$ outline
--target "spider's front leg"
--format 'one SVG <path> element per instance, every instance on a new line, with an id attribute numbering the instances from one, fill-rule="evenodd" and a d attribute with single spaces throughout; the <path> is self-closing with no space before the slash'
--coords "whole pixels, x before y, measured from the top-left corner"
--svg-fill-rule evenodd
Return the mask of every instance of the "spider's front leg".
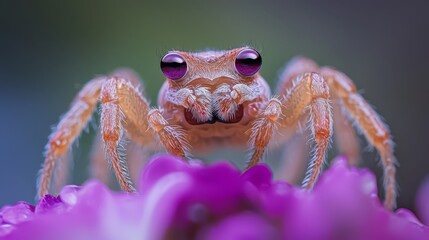
<path id="1" fill-rule="evenodd" d="M 153 144 L 154 139 L 159 139 L 169 153 L 186 158 L 188 151 L 185 133 L 177 126 L 171 126 L 164 118 L 159 109 L 149 109 L 149 105 L 145 98 L 131 85 L 131 83 L 120 77 L 111 77 L 103 86 L 100 99 L 102 104 L 101 123 L 102 135 L 105 145 L 105 150 L 111 162 L 117 178 L 122 189 L 129 192 L 136 191 L 129 176 L 127 166 L 123 158 L 121 158 L 118 149 L 125 129 L 127 135 L 140 144 Z"/>
<path id="2" fill-rule="evenodd" d="M 48 193 L 53 173 L 58 160 L 64 157 L 69 150 L 72 144 L 80 134 L 82 130 L 87 124 L 99 100 L 101 101 L 102 111 L 101 122 L 102 136 L 104 143 L 106 155 L 110 159 L 117 178 L 123 190 L 128 191 L 134 191 L 125 161 L 119 154 L 118 150 L 124 132 L 135 143 L 145 146 L 149 145 L 154 146 L 159 139 L 168 151 L 173 154 L 180 156 L 186 156 L 187 152 L 187 144 L 184 132 L 177 127 L 169 125 L 167 121 L 163 118 L 158 109 L 151 110 L 147 101 L 131 83 L 123 78 L 124 74 L 117 74 L 118 76 L 109 78 L 101 77 L 88 82 L 79 93 L 73 102 L 70 109 L 64 116 L 52 134 L 46 147 L 45 161 L 41 170 L 38 183 L 38 196 L 41 197 Z"/>
<path id="3" fill-rule="evenodd" d="M 141 135 L 138 130 L 133 130 L 128 127 L 127 133 L 132 140 L 127 147 L 127 161 L 130 169 L 130 173 L 132 180 L 137 181 L 139 173 L 142 164 L 147 157 L 146 153 L 149 150 L 158 150 L 156 146 L 150 146 L 158 144 L 154 141 L 149 141 L 149 146 L 147 141 L 151 139 L 145 135 Z M 104 143 L 101 135 L 101 131 L 98 131 L 92 148 L 90 159 L 90 175 L 100 180 L 107 185 L 110 180 L 110 172 L 109 163 L 106 159 L 106 155 L 104 149 Z M 137 73 L 130 69 L 122 68 L 114 71 L 110 76 L 116 76 L 130 81 L 139 94 L 144 96 L 144 85 Z"/>
<path id="4" fill-rule="evenodd" d="M 276 128 L 286 129 L 292 127 L 306 115 L 307 109 L 310 111 L 310 126 L 316 145 L 308 171 L 303 183 L 306 188 L 312 188 L 320 173 L 325 157 L 325 153 L 332 135 L 332 118 L 331 107 L 329 101 L 329 90 L 327 84 L 321 75 L 314 73 L 308 73 L 298 77 L 286 95 L 280 100 L 277 98 L 272 98 L 269 102 L 267 106 L 262 112 L 260 118 L 256 119 L 252 128 L 252 134 L 251 143 L 253 147 L 253 154 L 247 168 L 249 168 L 257 164 L 261 158 Z"/>

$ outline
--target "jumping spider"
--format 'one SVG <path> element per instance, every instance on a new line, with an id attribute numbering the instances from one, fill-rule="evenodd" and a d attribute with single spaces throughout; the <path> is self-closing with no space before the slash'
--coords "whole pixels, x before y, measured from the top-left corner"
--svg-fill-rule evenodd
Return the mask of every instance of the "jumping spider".
<path id="1" fill-rule="evenodd" d="M 390 209 L 394 208 L 396 200 L 395 177 L 395 159 L 393 153 L 393 146 L 388 130 L 377 114 L 356 90 L 352 81 L 344 74 L 330 67 L 320 67 L 312 60 L 301 57 L 293 59 L 286 67 L 280 79 L 275 97 L 271 95 L 269 86 L 259 73 L 262 62 L 260 54 L 252 48 L 246 47 L 225 51 L 208 51 L 195 53 L 171 51 L 161 59 L 161 69 L 166 78 L 158 97 L 159 108 L 151 108 L 145 96 L 136 87 L 141 84 L 136 74 L 129 70 L 119 70 L 109 76 L 95 78 L 86 84 L 79 93 L 51 136 L 46 147 L 45 161 L 40 176 L 37 195 L 44 196 L 48 191 L 57 160 L 65 155 L 88 122 L 98 102 L 101 102 L 101 134 L 104 145 L 104 152 L 110 161 L 120 186 L 124 191 L 131 192 L 136 191 L 129 176 L 126 162 L 118 154 L 118 146 L 125 133 L 127 138 L 141 146 L 152 149 L 160 145 L 169 153 L 187 159 L 193 154 L 224 146 L 243 148 L 250 147 L 252 153 L 247 169 L 257 164 L 261 159 L 269 143 L 275 139 L 284 142 L 298 130 L 300 123 L 308 123 L 315 142 L 314 151 L 303 186 L 311 190 L 319 176 L 334 126 L 339 139 L 349 138 L 352 144 L 339 144 L 340 151 L 352 154 L 356 145 L 354 129 L 350 125 L 349 120 L 354 121 L 368 140 L 379 152 L 384 170 L 385 206 Z M 333 122 L 332 116 L 339 121 Z M 334 107 L 332 112 L 331 101 Z"/>

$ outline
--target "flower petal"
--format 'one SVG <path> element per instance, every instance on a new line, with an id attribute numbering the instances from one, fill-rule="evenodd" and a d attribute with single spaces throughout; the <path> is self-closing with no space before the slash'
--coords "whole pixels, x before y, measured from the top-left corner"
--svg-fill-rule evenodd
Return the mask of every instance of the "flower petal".
<path id="1" fill-rule="evenodd" d="M 244 212 L 239 214 L 228 217 L 213 226 L 209 226 L 201 231 L 197 237 L 197 239 L 212 240 L 216 240 L 220 239 L 225 240 L 235 240 L 239 239 L 254 240 L 263 240 L 268 239 L 272 240 L 281 239 L 280 233 L 271 223 L 264 219 L 260 215 L 250 212 Z"/>
<path id="2" fill-rule="evenodd" d="M 429 226 L 429 177 L 427 177 L 423 182 L 417 194 L 416 203 L 417 212 L 419 213 L 420 218 L 421 218 L 423 223 L 424 223 Z"/>

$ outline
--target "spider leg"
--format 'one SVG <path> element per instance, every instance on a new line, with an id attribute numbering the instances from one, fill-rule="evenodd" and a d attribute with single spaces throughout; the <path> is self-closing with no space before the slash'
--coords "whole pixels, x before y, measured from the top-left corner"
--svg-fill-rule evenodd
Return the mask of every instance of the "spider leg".
<path id="1" fill-rule="evenodd" d="M 108 186 L 110 179 L 109 163 L 106 159 L 106 156 L 104 150 L 104 143 L 100 132 L 98 132 L 94 141 L 91 152 L 90 159 L 90 175 L 100 180 Z M 114 71 L 110 76 L 117 76 L 127 80 L 140 92 L 144 92 L 143 84 L 140 78 L 137 73 L 130 69 L 125 68 L 121 68 Z M 139 141 L 138 138 L 145 137 L 138 134 L 138 130 L 135 135 L 134 133 L 136 131 L 127 131 L 127 135 L 132 134 L 132 136 L 128 136 L 132 139 L 132 142 L 141 142 L 146 143 L 143 141 Z M 134 158 L 128 157 L 128 161 L 130 164 L 134 162 Z M 130 154 L 129 150 L 127 150 L 128 154 L 133 156 L 136 154 Z M 133 166 L 130 166 L 130 169 L 133 170 Z M 136 180 L 136 177 L 131 179 Z"/>
<path id="2" fill-rule="evenodd" d="M 182 158 L 187 159 L 190 157 L 189 152 L 189 148 L 190 148 L 186 133 L 180 126 L 170 125 L 162 115 L 161 109 L 152 109 L 148 114 L 148 120 L 150 127 L 157 135 L 159 139 L 167 151 L 171 154 L 182 157 Z"/>
<path id="3" fill-rule="evenodd" d="M 393 143 L 388 129 L 377 114 L 361 95 L 357 93 L 356 88 L 351 80 L 344 74 L 331 68 L 326 67 L 321 69 L 321 72 L 327 80 L 331 90 L 332 94 L 342 101 L 341 102 L 347 111 L 351 118 L 355 121 L 357 126 L 361 129 L 369 143 L 373 145 L 376 148 L 380 155 L 384 170 L 385 206 L 390 209 L 394 208 L 396 204 L 396 185 L 395 176 L 396 172 L 395 163 L 396 161 L 393 152 Z"/>
<path id="4" fill-rule="evenodd" d="M 329 101 L 329 91 L 328 86 L 324 79 L 319 74 L 313 73 L 307 73 L 300 76 L 292 83 L 292 87 L 288 90 L 286 95 L 280 101 L 277 97 L 271 99 L 265 109 L 262 110 L 259 118 L 255 120 L 252 129 L 252 135 L 251 142 L 253 149 L 253 154 L 247 168 L 249 168 L 257 164 L 261 158 L 276 128 L 283 130 L 294 126 L 309 109 L 309 125 L 316 144 L 316 146 L 305 178 L 303 184 L 306 188 L 312 188 L 318 177 L 322 167 L 325 157 L 325 153 L 331 138 L 332 128 L 332 122 L 331 109 Z"/>
<path id="5" fill-rule="evenodd" d="M 53 172 L 56 164 L 60 158 L 64 158 L 70 147 L 82 130 L 87 124 L 96 106 L 102 85 L 106 78 L 97 78 L 92 80 L 85 85 L 78 94 L 74 101 L 72 102 L 70 110 L 66 113 L 59 123 L 54 131 L 50 136 L 48 144 L 46 145 L 45 160 L 42 169 L 40 170 L 38 182 L 38 196 L 42 196 L 48 193 Z"/>
<path id="6" fill-rule="evenodd" d="M 309 132 L 302 128 L 302 120 L 298 120 L 296 126 L 282 130 L 282 136 L 285 135 L 285 131 L 290 132 L 290 134 L 286 134 L 287 139 L 282 139 L 281 142 L 282 146 L 286 146 L 282 152 L 282 160 L 280 164 L 280 169 L 277 173 L 278 177 L 291 183 L 298 183 L 302 177 L 308 156 L 307 151 L 305 137 Z M 313 60 L 300 56 L 296 56 L 287 63 L 282 72 L 278 81 L 276 94 L 280 96 L 284 96 L 288 94 L 288 90 L 292 87 L 294 80 L 300 75 L 310 72 L 316 72 L 319 67 Z M 308 116 L 302 116 L 303 120 Z"/>
<path id="7" fill-rule="evenodd" d="M 335 95 L 331 95 L 333 110 L 333 122 L 336 144 L 340 152 L 345 154 L 350 164 L 357 165 L 360 159 L 360 145 L 354 129 L 349 120 L 343 113 L 343 107 L 340 100 Z M 297 56 L 288 63 L 281 75 L 277 88 L 277 94 L 284 97 L 293 84 L 293 80 L 299 75 L 310 72 L 319 72 L 319 66 L 313 60 L 301 56 Z"/>
<path id="8" fill-rule="evenodd" d="M 284 96 L 288 94 L 288 90 L 292 87 L 293 81 L 297 76 L 301 75 L 306 72 L 312 72 L 318 69 L 318 65 L 313 61 L 309 59 L 302 57 L 297 56 L 288 62 L 280 76 L 280 81 L 278 82 L 277 91 L 278 96 Z M 271 122 L 264 118 L 260 118 L 255 121 L 252 132 L 252 137 L 249 143 L 254 149 L 253 155 L 247 167 L 248 168 L 257 164 L 260 159 L 265 151 L 266 146 L 269 142 L 264 142 L 270 140 L 272 136 L 272 129 L 270 130 L 269 128 L 275 128 L 275 121 L 268 125 L 263 126 L 264 123 L 270 123 Z M 266 117 L 268 117 L 267 114 L 274 114 L 273 118 L 277 119 L 280 115 L 280 107 L 277 106 L 276 102 L 280 102 L 280 98 L 273 98 L 262 113 Z M 262 128 L 261 131 L 256 131 L 256 129 L 260 124 Z M 286 142 L 291 136 L 286 139 L 282 139 L 282 142 Z M 274 106 L 279 109 L 269 110 Z M 257 134 L 264 134 L 264 136 L 260 136 Z"/>
<path id="9" fill-rule="evenodd" d="M 144 145 L 153 146 L 155 142 L 159 139 L 169 153 L 183 157 L 187 157 L 188 147 L 184 131 L 178 126 L 171 126 L 162 115 L 160 109 L 154 109 L 150 110 L 148 102 L 130 82 L 120 77 L 113 77 L 108 79 L 102 88 L 100 100 L 102 109 L 101 116 L 101 132 L 105 147 L 106 153 L 111 162 L 115 173 L 121 187 L 125 191 L 131 192 L 136 191 L 129 175 L 127 166 L 119 151 L 124 131 L 135 142 Z"/>

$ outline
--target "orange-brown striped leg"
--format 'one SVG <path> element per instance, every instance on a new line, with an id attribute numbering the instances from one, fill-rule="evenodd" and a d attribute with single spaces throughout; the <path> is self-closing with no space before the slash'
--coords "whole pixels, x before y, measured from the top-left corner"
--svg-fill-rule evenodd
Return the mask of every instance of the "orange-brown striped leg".
<path id="1" fill-rule="evenodd" d="M 148 120 L 150 127 L 157 135 L 159 139 L 167 151 L 171 154 L 182 157 L 182 158 L 187 159 L 189 158 L 189 147 L 190 147 L 188 142 L 187 137 L 183 129 L 179 126 L 170 125 L 162 115 L 160 109 L 152 109 L 148 114 Z"/>
<path id="2" fill-rule="evenodd" d="M 267 146 L 271 139 L 275 130 L 279 127 L 277 122 L 282 113 L 281 111 L 282 103 L 279 99 L 275 98 L 271 98 L 268 104 L 257 119 L 253 122 L 251 130 L 251 137 L 249 142 L 251 146 L 253 152 L 250 160 L 247 165 L 245 169 L 246 170 L 256 165 L 262 158 Z"/>
<path id="3" fill-rule="evenodd" d="M 72 102 L 70 110 L 63 117 L 50 137 L 47 146 L 46 144 L 45 160 L 39 176 L 38 185 L 38 196 L 41 197 L 48 193 L 54 168 L 56 163 L 59 158 L 64 157 L 69 150 L 71 145 L 79 135 L 90 119 L 95 108 L 99 96 L 100 90 L 105 78 L 97 78 L 87 83 L 78 94 L 74 101 Z"/>
<path id="4" fill-rule="evenodd" d="M 293 86 L 287 91 L 288 93 L 285 97 L 282 108 L 282 113 L 284 117 L 280 119 L 279 124 L 284 127 L 289 127 L 299 121 L 302 115 L 309 111 L 309 120 L 310 129 L 315 141 L 315 147 L 311 161 L 309 165 L 308 170 L 303 182 L 303 186 L 311 190 L 321 171 L 332 132 L 332 118 L 331 109 L 329 101 L 329 90 L 327 84 L 321 75 L 314 73 L 307 73 L 300 76 L 293 82 Z"/>
<path id="5" fill-rule="evenodd" d="M 312 188 L 318 177 L 323 164 L 327 147 L 331 137 L 332 129 L 332 120 L 329 99 L 329 90 L 327 85 L 323 78 L 318 74 L 314 73 L 308 73 L 298 77 L 282 101 L 275 99 L 270 100 L 269 104 L 262 112 L 261 117 L 256 120 L 252 130 L 252 143 L 254 148 L 254 152 L 250 162 L 248 168 L 256 164 L 262 156 L 275 128 L 278 127 L 280 131 L 294 126 L 306 112 L 308 108 L 310 111 L 310 127 L 316 143 L 316 147 L 303 184 L 306 188 Z"/>
<path id="6" fill-rule="evenodd" d="M 90 159 L 90 175 L 100 180 L 107 185 L 109 184 L 110 180 L 110 174 L 109 163 L 106 157 L 104 150 L 104 145 L 101 134 L 102 133 L 98 132 L 93 144 Z M 125 68 L 121 68 L 114 71 L 111 75 L 125 79 L 129 81 L 140 92 L 144 91 L 142 82 L 140 78 L 137 73 L 130 69 Z M 140 136 L 138 131 L 136 131 L 136 134 L 133 134 L 132 139 L 133 142 L 140 142 L 135 138 L 146 137 L 144 136 Z M 131 130 L 127 129 L 127 133 Z"/>
<path id="7" fill-rule="evenodd" d="M 121 141 L 123 139 L 125 131 L 132 128 L 132 132 L 139 131 L 136 135 L 145 136 L 148 142 L 153 141 L 153 137 L 150 131 L 145 131 L 149 128 L 146 120 L 149 109 L 148 103 L 132 84 L 128 81 L 118 76 L 115 76 L 108 79 L 102 88 L 100 98 L 102 111 L 101 114 L 101 133 L 104 143 L 106 155 L 110 161 L 121 188 L 125 191 L 134 193 L 135 189 L 129 175 L 127 165 L 123 156 L 120 155 Z"/>
<path id="8" fill-rule="evenodd" d="M 320 173 L 324 163 L 326 150 L 330 141 L 332 132 L 332 118 L 331 109 L 329 101 L 329 91 L 328 86 L 324 79 L 319 74 L 313 73 L 308 73 L 298 77 L 292 88 L 290 90 L 284 101 L 284 105 L 282 109 L 285 117 L 281 121 L 282 125 L 290 126 L 300 119 L 300 116 L 305 112 L 307 107 L 309 107 L 310 114 L 309 125 L 316 144 L 311 161 L 309 165 L 308 170 L 303 182 L 303 186 L 311 190 Z"/>
<path id="9" fill-rule="evenodd" d="M 106 81 L 102 88 L 101 95 L 102 110 L 101 117 L 101 129 L 107 155 L 111 162 L 120 186 L 124 191 L 133 192 L 135 189 L 130 178 L 128 168 L 124 158 L 120 156 L 119 150 L 125 132 L 132 141 L 143 145 L 147 144 L 153 146 L 158 138 L 167 150 L 172 154 L 183 157 L 187 155 L 187 146 L 184 132 L 177 126 L 171 126 L 163 117 L 158 109 L 149 110 L 149 106 L 147 101 L 131 83 L 120 77 L 112 77 Z"/>
<path id="10" fill-rule="evenodd" d="M 387 208 L 392 209 L 396 206 L 396 183 L 395 176 L 396 172 L 395 163 L 396 161 L 393 152 L 393 143 L 390 136 L 389 131 L 378 115 L 364 99 L 361 95 L 357 93 L 356 88 L 352 81 L 344 74 L 334 69 L 325 67 L 320 70 L 329 83 L 332 94 L 339 98 L 347 111 L 355 122 L 357 126 L 361 129 L 369 143 L 371 143 L 377 150 L 380 154 L 384 172 L 385 201 L 384 203 Z"/>
<path id="11" fill-rule="evenodd" d="M 304 123 L 300 121 L 295 125 L 299 128 L 293 127 L 283 130 L 281 136 L 285 135 L 287 136 L 290 134 L 284 134 L 286 130 L 294 135 L 298 132 L 301 132 L 288 143 L 284 142 L 282 144 L 286 144 L 286 148 L 283 150 L 281 166 L 278 173 L 278 177 L 291 183 L 298 183 L 302 176 L 308 155 L 304 135 L 308 134 L 307 131 L 302 132 Z M 276 94 L 284 97 L 292 87 L 294 81 L 299 76 L 311 72 L 317 72 L 319 66 L 311 59 L 300 56 L 296 56 L 289 61 L 280 75 L 279 82 L 278 80 Z M 307 116 L 302 116 L 301 119 L 306 119 Z"/>

